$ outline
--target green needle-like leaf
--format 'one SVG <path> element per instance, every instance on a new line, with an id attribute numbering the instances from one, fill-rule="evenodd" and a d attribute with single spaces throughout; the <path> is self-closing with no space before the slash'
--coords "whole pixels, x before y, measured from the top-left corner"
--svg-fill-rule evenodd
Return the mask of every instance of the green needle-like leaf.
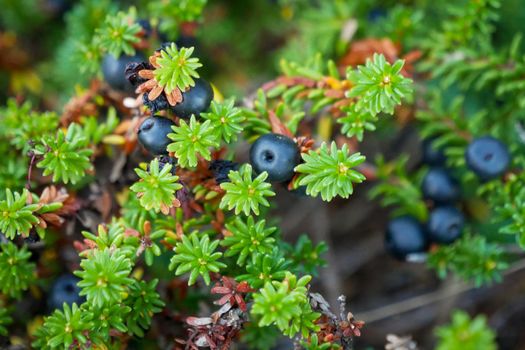
<path id="1" fill-rule="evenodd" d="M 199 61 L 199 59 L 191 56 L 195 48 L 181 48 L 180 51 L 173 42 L 171 45 L 162 50 L 161 55 L 157 60 L 157 64 L 161 67 L 154 70 L 155 78 L 160 85 L 164 87 L 165 91 L 169 93 L 178 87 L 181 91 L 185 91 L 188 88 L 194 86 L 195 82 L 193 78 L 200 78 L 197 69 L 203 66 Z"/>
<path id="2" fill-rule="evenodd" d="M 261 220 L 255 223 L 253 217 L 249 216 L 246 222 L 239 217 L 238 217 L 231 223 L 226 224 L 226 228 L 232 235 L 226 237 L 221 244 L 228 247 L 225 256 L 238 256 L 237 263 L 239 265 L 243 265 L 248 257 L 254 253 L 266 254 L 271 252 L 275 244 L 275 238 L 270 236 L 278 229 L 275 227 L 265 227 L 265 220 Z"/>
<path id="3" fill-rule="evenodd" d="M 14 244 L 10 242 L 0 245 L 0 282 L 1 280 L 0 289 L 3 294 L 13 297 L 18 298 L 21 296 L 21 292 L 27 289 L 30 283 L 34 282 L 35 276 L 35 264 L 29 261 L 31 254 L 25 246 L 20 249 Z"/>
<path id="4" fill-rule="evenodd" d="M 404 77 L 400 72 L 404 64 L 403 60 L 398 60 L 392 65 L 388 63 L 383 55 L 379 54 L 374 54 L 373 59 L 367 61 L 364 66 L 359 66 L 356 71 L 348 70 L 348 79 L 355 84 L 348 96 L 359 98 L 357 109 L 365 111 L 375 115 L 381 112 L 392 114 L 395 106 L 401 104 L 401 99 L 406 97 L 412 93 L 412 81 Z"/>
<path id="5" fill-rule="evenodd" d="M 217 135 L 217 139 L 222 139 L 227 143 L 229 143 L 236 140 L 239 133 L 243 131 L 242 123 L 245 119 L 241 109 L 234 106 L 234 101 L 232 98 L 221 103 L 214 101 L 211 102 L 210 111 L 209 113 L 201 113 L 202 118 L 211 122 L 211 127 Z"/>
<path id="6" fill-rule="evenodd" d="M 85 295 L 88 302 L 92 303 L 96 306 L 100 307 L 122 301 L 125 292 L 129 284 L 134 281 L 127 276 L 130 274 L 132 266 L 130 259 L 125 256 L 120 250 L 103 249 L 105 250 L 94 250 L 93 254 L 84 259 L 80 263 L 82 270 L 74 273 L 82 279 L 77 285 L 82 288 L 80 295 Z"/>
<path id="7" fill-rule="evenodd" d="M 250 164 L 246 164 L 237 171 L 230 171 L 228 176 L 231 182 L 222 183 L 221 186 L 226 192 L 220 203 L 220 207 L 230 210 L 234 209 L 236 216 L 242 212 L 248 216 L 252 211 L 255 215 L 259 215 L 259 205 L 268 207 L 270 205 L 266 197 L 275 196 L 275 193 L 270 189 L 272 185 L 264 181 L 268 175 L 266 172 L 261 173 L 254 180 L 252 177 L 252 168 Z"/>
<path id="8" fill-rule="evenodd" d="M 347 199 L 353 192 L 353 183 L 360 183 L 365 180 L 364 175 L 352 169 L 363 162 L 366 158 L 359 153 L 350 155 L 346 143 L 341 149 L 337 149 L 335 142 L 332 142 L 330 150 L 324 142 L 318 151 L 313 150 L 308 153 L 303 153 L 302 156 L 304 162 L 296 167 L 295 171 L 301 174 L 299 178 L 299 186 L 307 186 L 306 193 L 314 197 L 320 194 L 324 201 L 329 201 L 337 195 Z"/>
<path id="9" fill-rule="evenodd" d="M 13 193 L 8 187 L 6 190 L 6 199 L 0 202 L 0 230 L 4 233 L 7 238 L 12 239 L 17 235 L 27 236 L 32 227 L 39 222 L 39 219 L 32 213 L 38 209 L 38 205 L 34 204 L 30 205 L 26 204 L 29 193 L 25 188 L 21 195 L 16 192 Z"/>
<path id="10" fill-rule="evenodd" d="M 81 129 L 78 125 L 73 123 L 69 127 L 66 134 L 61 129 L 56 136 L 47 135 L 41 138 L 41 143 L 36 145 L 35 152 L 38 155 L 43 155 L 43 160 L 37 164 L 37 168 L 43 168 L 45 176 L 53 174 L 53 182 L 62 181 L 67 184 L 69 182 L 74 184 L 82 179 L 85 175 L 86 171 L 92 168 L 90 160 L 93 150 L 88 147 L 88 139 L 81 134 Z"/>
<path id="11" fill-rule="evenodd" d="M 156 157 L 149 165 L 149 171 L 138 168 L 134 170 L 141 179 L 130 187 L 130 189 L 137 193 L 141 206 L 147 210 L 154 210 L 156 213 L 166 208 L 170 208 L 176 198 L 175 195 L 176 191 L 182 188 L 182 186 L 178 181 L 178 176 L 171 174 L 172 164 L 166 164 L 159 170 L 159 162 Z"/>
<path id="12" fill-rule="evenodd" d="M 200 239 L 197 232 L 193 232 L 190 236 L 182 236 L 182 242 L 177 243 L 174 249 L 175 253 L 170 262 L 169 269 L 172 270 L 176 269 L 175 274 L 180 275 L 190 272 L 188 284 L 190 285 L 194 284 L 198 276 L 201 275 L 208 286 L 210 282 L 210 272 L 218 273 L 221 269 L 227 266 L 218 260 L 223 254 L 220 252 L 216 252 L 220 240 L 210 241 L 208 234 L 203 234 Z"/>
<path id="13" fill-rule="evenodd" d="M 168 134 L 168 137 L 175 142 L 168 145 L 168 151 L 173 152 L 178 159 L 178 164 L 184 168 L 197 166 L 198 161 L 198 155 L 209 161 L 211 157 L 210 147 L 219 147 L 219 140 L 209 120 L 208 120 L 203 123 L 196 121 L 195 116 L 192 116 L 188 125 L 182 118 L 179 126 L 172 126 L 174 133 Z"/>
<path id="14" fill-rule="evenodd" d="M 140 25 L 136 23 L 136 15 L 133 7 L 129 13 L 120 12 L 115 15 L 110 13 L 106 18 L 104 26 L 97 30 L 97 39 L 101 42 L 99 46 L 105 48 L 111 54 L 116 57 L 119 57 L 123 52 L 127 55 L 132 55 L 136 52 L 132 44 L 140 42 L 140 40 L 137 36 L 141 29 Z"/>

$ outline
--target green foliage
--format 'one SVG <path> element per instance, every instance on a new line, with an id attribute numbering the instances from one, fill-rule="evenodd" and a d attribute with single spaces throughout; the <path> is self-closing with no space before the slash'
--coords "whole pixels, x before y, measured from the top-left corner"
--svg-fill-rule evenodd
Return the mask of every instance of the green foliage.
<path id="1" fill-rule="evenodd" d="M 355 85 L 347 96 L 352 97 L 358 97 L 359 99 L 356 105 L 356 112 L 363 110 L 373 115 L 383 112 L 393 114 L 395 106 L 401 104 L 401 100 L 411 94 L 412 90 L 412 81 L 404 76 L 400 73 L 404 63 L 402 60 L 398 60 L 392 66 L 388 63 L 383 55 L 374 54 L 373 60 L 367 60 L 366 65 L 358 67 L 357 71 L 348 71 L 348 79 L 354 83 Z"/>
<path id="2" fill-rule="evenodd" d="M 175 40 L 179 31 L 179 25 L 183 22 L 191 22 L 199 19 L 204 8 L 208 0 L 183 0 L 178 2 L 162 1 L 153 1 L 149 2 L 148 7 L 149 10 L 154 17 L 161 17 L 162 21 L 159 25 L 161 31 L 167 35 L 170 40 Z"/>
<path id="3" fill-rule="evenodd" d="M 408 156 L 401 156 L 397 160 L 387 163 L 382 157 L 378 157 L 376 161 L 377 169 L 376 175 L 380 181 L 368 194 L 373 198 L 381 198 L 381 205 L 394 207 L 392 214 L 394 216 L 411 215 L 423 222 L 428 218 L 428 210 L 419 186 L 420 180 L 410 176 L 407 172 L 406 167 L 408 160 Z"/>
<path id="4" fill-rule="evenodd" d="M 247 324 L 244 328 L 241 334 L 241 338 L 242 342 L 248 344 L 250 349 L 264 350 L 268 350 L 273 349 L 277 341 L 281 334 L 278 329 L 274 326 L 263 327 L 259 327 L 255 321 Z"/>
<path id="5" fill-rule="evenodd" d="M 129 258 L 124 255 L 120 250 L 112 250 L 108 248 L 102 250 L 94 250 L 90 256 L 82 260 L 80 264 L 83 270 L 74 273 L 82 279 L 77 285 L 82 288 L 80 295 L 85 295 L 88 302 L 96 307 L 104 307 L 122 301 L 125 295 L 126 289 L 133 281 L 129 276 L 132 268 L 132 264 Z"/>
<path id="6" fill-rule="evenodd" d="M 160 298 L 160 296 L 155 289 L 159 281 L 155 279 L 149 282 L 133 280 L 133 283 L 129 285 L 129 295 L 125 302 L 130 308 L 130 312 L 126 318 L 126 325 L 129 332 L 137 336 L 142 337 L 144 336 L 144 331 L 150 326 L 153 315 L 161 311 L 165 304 Z"/>
<path id="7" fill-rule="evenodd" d="M 228 175 L 231 182 L 223 183 L 219 186 L 227 192 L 222 199 L 220 205 L 221 208 L 226 208 L 230 210 L 234 209 L 236 216 L 242 212 L 247 216 L 252 212 L 256 215 L 259 215 L 259 206 L 264 206 L 268 207 L 270 204 L 266 198 L 276 195 L 271 189 L 271 184 L 265 182 L 268 175 L 265 171 L 254 178 L 252 176 L 252 168 L 250 164 L 245 164 L 237 171 L 231 171 Z"/>
<path id="8" fill-rule="evenodd" d="M 72 123 L 66 132 L 59 130 L 56 135 L 45 135 L 35 147 L 35 154 L 42 156 L 44 157 L 37 165 L 38 168 L 44 168 L 43 174 L 46 176 L 52 174 L 54 182 L 61 181 L 67 184 L 70 182 L 74 184 L 81 180 L 85 176 L 85 172 L 93 168 L 89 157 L 94 153 L 92 149 L 88 148 L 88 139 L 80 133 L 79 127 Z"/>
<path id="9" fill-rule="evenodd" d="M 107 305 L 100 307 L 90 304 L 88 309 L 82 318 L 91 320 L 92 324 L 90 332 L 95 338 L 93 342 L 103 344 L 107 343 L 110 337 L 110 331 L 114 330 L 125 333 L 127 330 L 125 323 L 125 319 L 131 310 L 128 306 L 124 306 L 119 304 Z"/>
<path id="10" fill-rule="evenodd" d="M 44 319 L 44 324 L 37 331 L 35 335 L 36 339 L 31 345 L 41 349 L 55 349 L 60 348 L 68 350 L 73 343 L 80 345 L 86 344 L 87 340 L 85 333 L 92 328 L 92 323 L 84 317 L 85 315 L 75 303 L 70 306 L 64 303 L 63 310 L 55 310 L 54 313 Z"/>
<path id="11" fill-rule="evenodd" d="M 260 220 L 256 224 L 252 216 L 249 216 L 245 222 L 241 217 L 237 217 L 232 223 L 226 224 L 226 228 L 231 235 L 226 237 L 221 244 L 227 247 L 225 256 L 238 256 L 237 261 L 237 265 L 244 265 L 246 259 L 256 253 L 263 255 L 271 252 L 275 244 L 275 238 L 271 236 L 276 232 L 277 228 L 275 227 L 266 227 L 266 220 Z"/>
<path id="12" fill-rule="evenodd" d="M 332 344 L 328 342 L 324 343 L 320 342 L 318 337 L 317 334 L 313 334 L 310 338 L 308 342 L 306 341 L 301 341 L 301 345 L 307 350 L 328 350 L 332 349 L 333 344 Z"/>
<path id="13" fill-rule="evenodd" d="M 497 349 L 494 332 L 488 327 L 485 317 L 480 315 L 471 320 L 468 314 L 462 311 L 456 311 L 453 315 L 451 324 L 439 327 L 436 332 L 438 339 L 437 350 L 493 350 Z"/>
<path id="14" fill-rule="evenodd" d="M 274 248 L 270 254 L 264 254 L 254 253 L 251 260 L 249 260 L 246 266 L 246 274 L 238 275 L 237 280 L 246 281 L 254 288 L 259 288 L 268 283 L 274 281 L 279 281 L 283 279 L 288 271 L 290 263 L 283 257 L 278 248 Z"/>
<path id="15" fill-rule="evenodd" d="M 12 323 L 12 318 L 10 317 L 8 309 L 2 304 L 4 303 L 0 303 L 0 335 L 2 336 L 6 336 L 8 335 L 8 331 L 7 327 Z"/>
<path id="16" fill-rule="evenodd" d="M 347 107 L 342 108 L 346 115 L 342 117 L 337 119 L 338 123 L 342 124 L 341 132 L 345 134 L 348 137 L 356 137 L 359 141 L 363 141 L 364 131 L 372 131 L 376 130 L 375 122 L 377 121 L 377 115 L 364 111 L 358 109 L 358 104 L 354 104 Z"/>
<path id="17" fill-rule="evenodd" d="M 163 87 L 167 94 L 178 88 L 182 91 L 184 91 L 195 85 L 194 78 L 200 78 L 197 69 L 203 66 L 196 57 L 191 57 L 195 48 L 187 48 L 183 47 L 179 50 L 176 45 L 173 43 L 161 51 L 161 57 L 157 58 L 157 63 L 160 67 L 154 71 L 156 81 Z"/>
<path id="18" fill-rule="evenodd" d="M 345 143 L 341 149 L 337 149 L 335 142 L 332 142 L 330 150 L 324 142 L 318 151 L 311 151 L 301 154 L 304 162 L 296 167 L 295 171 L 302 175 L 299 178 L 299 186 L 306 186 L 306 193 L 314 197 L 321 194 L 321 198 L 325 201 L 329 201 L 338 196 L 348 198 L 353 192 L 353 183 L 360 183 L 365 180 L 364 176 L 353 168 L 364 162 L 365 157 L 358 153 L 349 155 L 348 147 Z"/>
<path id="19" fill-rule="evenodd" d="M 0 202 L 0 230 L 4 233 L 7 238 L 14 239 L 16 235 L 20 235 L 27 236 L 34 225 L 38 223 L 39 219 L 32 213 L 38 209 L 38 205 L 34 204 L 27 204 L 29 193 L 25 188 L 21 194 L 16 192 L 13 194 L 9 188 L 6 188 L 6 199 Z"/>
<path id="20" fill-rule="evenodd" d="M 215 147 L 219 146 L 217 135 L 212 127 L 211 122 L 208 120 L 203 123 L 198 122 L 193 114 L 189 124 L 181 119 L 179 126 L 172 126 L 174 133 L 168 134 L 168 137 L 175 142 L 169 144 L 167 150 L 174 153 L 178 160 L 178 164 L 183 168 L 194 167 L 198 164 L 198 155 L 207 160 L 211 159 L 210 147 Z"/>
<path id="21" fill-rule="evenodd" d="M 133 44 L 137 43 L 141 40 L 137 36 L 141 29 L 140 25 L 136 23 L 136 12 L 134 8 L 130 8 L 129 13 L 119 12 L 116 14 L 109 14 L 107 15 L 103 26 L 98 29 L 96 39 L 101 47 L 108 51 L 113 56 L 118 58 L 123 52 L 127 55 L 133 55 L 135 51 Z"/>
<path id="22" fill-rule="evenodd" d="M 261 290 L 253 295 L 254 300 L 254 304 L 252 308 L 252 314 L 260 316 L 259 323 L 260 326 L 276 325 L 280 330 L 291 338 L 298 332 L 307 337 L 308 331 L 317 328 L 312 322 L 321 315 L 312 311 L 306 294 L 307 290 L 306 286 L 312 277 L 306 275 L 297 281 L 297 276 L 287 273 L 285 280 L 281 282 L 267 282 Z"/>
<path id="23" fill-rule="evenodd" d="M 473 236 L 465 233 L 462 238 L 450 245 L 443 245 L 429 255 L 428 264 L 437 270 L 439 276 L 444 278 L 450 270 L 465 279 L 473 280 L 477 286 L 494 281 L 501 281 L 501 272 L 509 266 L 504 259 L 503 249 L 499 246 L 493 243 L 488 242 L 485 237 L 477 235 Z"/>
<path id="24" fill-rule="evenodd" d="M 237 140 L 237 135 L 244 130 L 241 123 L 244 122 L 245 118 L 241 109 L 234 106 L 235 100 L 232 98 L 220 103 L 212 101 L 210 107 L 210 112 L 201 114 L 202 118 L 211 122 L 211 128 L 216 134 L 217 139 L 221 139 L 228 143 L 232 142 Z"/>
<path id="25" fill-rule="evenodd" d="M 102 141 L 104 137 L 112 133 L 115 129 L 119 123 L 116 110 L 114 107 L 110 107 L 107 113 L 107 119 L 103 122 L 92 116 L 82 118 L 81 122 L 82 124 L 82 132 L 84 136 L 88 139 L 90 144 L 98 144 Z"/>
<path id="26" fill-rule="evenodd" d="M 1 292 L 9 297 L 20 298 L 22 294 L 34 280 L 35 276 L 35 264 L 29 261 L 31 254 L 25 246 L 20 249 L 14 244 L 10 242 L 0 244 L 1 251 L 0 254 L 0 279 L 3 281 L 0 287 Z"/>
<path id="27" fill-rule="evenodd" d="M 169 270 L 175 270 L 176 276 L 190 272 L 188 284 L 190 285 L 194 284 L 198 276 L 202 276 L 206 284 L 209 285 L 211 272 L 217 273 L 227 265 L 217 260 L 223 255 L 216 250 L 220 242 L 219 240 L 210 241 L 209 235 L 204 234 L 199 238 L 197 232 L 193 232 L 190 236 L 183 236 L 181 242 L 177 243 L 174 249 L 176 254 L 170 259 Z"/>
<path id="28" fill-rule="evenodd" d="M 141 179 L 129 188 L 134 192 L 136 192 L 142 207 L 147 210 L 153 210 L 156 212 L 170 208 L 176 198 L 175 195 L 176 191 L 182 188 L 182 186 L 178 181 L 178 177 L 172 174 L 172 164 L 164 164 L 161 170 L 160 168 L 158 158 L 154 158 L 149 165 L 149 171 L 138 168 L 134 170 Z"/>
<path id="29" fill-rule="evenodd" d="M 519 175 L 513 175 L 509 177 L 508 181 L 502 184 L 498 184 L 490 193 L 490 201 L 491 207 L 495 209 L 493 221 L 497 223 L 503 223 L 499 230 L 500 234 L 515 235 L 517 243 L 525 250 L 525 190 L 522 186 L 524 180 L 523 175 Z"/>
<path id="30" fill-rule="evenodd" d="M 317 269 L 320 267 L 326 266 L 327 262 L 321 258 L 321 255 L 328 251 L 328 247 L 325 242 L 321 242 L 315 246 L 306 234 L 302 234 L 299 238 L 294 246 L 286 246 L 288 252 L 289 258 L 292 262 L 293 270 L 301 274 L 309 274 L 317 277 Z"/>

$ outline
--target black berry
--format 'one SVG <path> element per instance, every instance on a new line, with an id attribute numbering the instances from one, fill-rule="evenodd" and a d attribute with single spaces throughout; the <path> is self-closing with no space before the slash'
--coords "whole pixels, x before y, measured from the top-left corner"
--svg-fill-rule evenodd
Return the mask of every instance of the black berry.
<path id="1" fill-rule="evenodd" d="M 425 252 L 428 247 L 428 240 L 423 226 L 414 218 L 410 216 L 403 216 L 393 219 L 388 223 L 385 236 L 385 244 L 388 251 L 395 257 L 403 261 L 408 255 Z"/>
<path id="2" fill-rule="evenodd" d="M 427 139 L 423 141 L 423 155 L 422 159 L 424 163 L 433 166 L 441 166 L 445 164 L 446 158 L 442 150 L 435 147 L 434 143 L 432 139 Z"/>
<path id="3" fill-rule="evenodd" d="M 290 180 L 294 174 L 294 168 L 300 163 L 300 153 L 299 149 L 293 140 L 285 136 L 278 134 L 270 133 L 260 137 L 252 144 L 250 151 L 250 162 L 256 172 L 260 173 L 264 171 L 268 172 L 268 180 L 274 182 L 282 182 Z"/>
<path id="4" fill-rule="evenodd" d="M 201 112 L 204 112 L 208 109 L 213 98 L 213 90 L 210 84 L 203 79 L 200 78 L 195 80 L 195 85 L 188 90 L 182 93 L 183 100 L 171 109 L 174 114 L 181 118 L 188 118 L 192 115 L 199 116 Z"/>
<path id="5" fill-rule="evenodd" d="M 460 191 L 458 183 L 453 179 L 445 169 L 441 168 L 431 168 L 425 176 L 422 183 L 422 191 L 425 198 L 432 200 L 438 203 L 448 203 L 456 201 L 459 197 Z"/>
<path id="6" fill-rule="evenodd" d="M 138 61 L 143 61 L 142 57 L 136 55 L 134 56 L 126 56 L 124 55 L 117 58 L 110 54 L 107 54 L 104 58 L 102 64 L 102 70 L 105 80 L 108 84 L 112 88 L 119 91 L 128 92 L 133 92 L 133 89 L 128 82 L 125 72 L 128 64 Z"/>
<path id="7" fill-rule="evenodd" d="M 452 206 L 436 207 L 431 213 L 427 225 L 427 230 L 430 240 L 437 243 L 445 244 L 449 244 L 455 241 L 461 235 L 464 224 L 464 216 L 458 209 Z"/>
<path id="8" fill-rule="evenodd" d="M 147 62 L 131 62 L 126 65 L 125 72 L 125 77 L 134 88 L 148 80 L 145 79 L 140 77 L 138 74 L 139 71 L 144 70 L 152 69 L 153 67 Z"/>
<path id="9" fill-rule="evenodd" d="M 164 94 L 160 94 L 156 99 L 152 101 L 150 100 L 149 99 L 148 93 L 144 93 L 143 96 L 143 102 L 144 104 L 153 114 L 159 111 L 168 109 L 170 106 L 165 95 Z"/>
<path id="10" fill-rule="evenodd" d="M 140 126 L 138 132 L 138 139 L 145 149 L 154 155 L 160 155 L 167 154 L 167 147 L 171 142 L 167 135 L 172 132 L 172 126 L 175 125 L 173 121 L 167 118 L 155 116 L 146 119 Z"/>
<path id="11" fill-rule="evenodd" d="M 239 168 L 239 164 L 231 161 L 218 159 L 219 160 L 212 160 L 209 165 L 209 170 L 212 172 L 217 183 L 221 183 L 230 181 L 228 175 L 231 170 L 236 170 Z"/>
<path id="12" fill-rule="evenodd" d="M 57 278 L 52 287 L 49 294 L 48 301 L 48 306 L 50 310 L 61 309 L 64 302 L 70 305 L 73 303 L 81 304 L 83 302 L 84 298 L 79 295 L 80 289 L 77 285 L 79 279 L 73 275 L 63 275 Z"/>
<path id="13" fill-rule="evenodd" d="M 499 177 L 508 169 L 510 162 L 510 154 L 506 145 L 504 145 L 501 141 L 489 136 L 474 139 L 466 149 L 465 156 L 467 166 L 482 180 L 490 180 Z"/>

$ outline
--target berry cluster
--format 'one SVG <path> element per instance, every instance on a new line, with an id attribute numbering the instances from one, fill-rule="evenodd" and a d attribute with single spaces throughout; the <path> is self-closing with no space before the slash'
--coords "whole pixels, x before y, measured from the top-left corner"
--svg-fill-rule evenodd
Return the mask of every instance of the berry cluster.
<path id="1" fill-rule="evenodd" d="M 385 240 L 387 249 L 394 256 L 400 259 L 410 259 L 425 252 L 432 243 L 439 244 L 451 244 L 461 236 L 465 223 L 465 218 L 457 203 L 461 197 L 460 183 L 452 176 L 452 171 L 446 168 L 446 157 L 443 151 L 434 146 L 432 139 L 423 141 L 423 163 L 430 167 L 422 181 L 421 190 L 431 209 L 426 223 L 422 224 L 414 216 L 404 216 L 393 219 L 388 223 Z M 465 153 L 466 166 L 482 181 L 486 181 L 497 178 L 506 172 L 510 163 L 510 155 L 506 146 L 495 138 L 486 136 L 474 139 L 467 147 Z"/>

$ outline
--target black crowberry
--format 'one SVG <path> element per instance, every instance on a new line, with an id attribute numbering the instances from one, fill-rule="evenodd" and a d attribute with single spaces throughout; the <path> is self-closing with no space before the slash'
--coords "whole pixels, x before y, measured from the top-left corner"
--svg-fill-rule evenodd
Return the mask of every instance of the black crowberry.
<path id="1" fill-rule="evenodd" d="M 464 224 L 464 216 L 458 209 L 452 206 L 436 207 L 431 213 L 427 225 L 427 230 L 430 240 L 437 243 L 445 244 L 449 244 L 455 241 L 461 235 Z"/>
<path id="2" fill-rule="evenodd" d="M 138 75 L 138 72 L 142 70 L 149 70 L 153 68 L 148 62 L 131 62 L 126 65 L 125 72 L 125 77 L 132 86 L 135 87 L 147 81 L 147 80 L 143 78 Z"/>
<path id="3" fill-rule="evenodd" d="M 209 165 L 209 169 L 213 174 L 215 179 L 218 184 L 230 181 L 228 175 L 231 170 L 237 170 L 240 164 L 227 160 L 216 159 L 218 160 L 212 160 Z"/>
<path id="4" fill-rule="evenodd" d="M 149 100 L 149 98 L 148 93 L 144 93 L 143 96 L 143 104 L 150 110 L 152 114 L 154 114 L 159 111 L 164 110 L 165 110 L 171 107 L 168 102 L 166 97 L 165 94 L 161 94 L 154 100 L 153 101 Z"/>
<path id="5" fill-rule="evenodd" d="M 425 176 L 422 183 L 422 190 L 424 198 L 432 200 L 438 203 L 449 203 L 455 201 L 459 198 L 460 191 L 458 183 L 453 179 L 445 169 L 441 168 L 431 168 Z"/>
<path id="6" fill-rule="evenodd" d="M 195 85 L 188 90 L 182 93 L 182 101 L 173 107 L 172 110 L 175 115 L 181 118 L 190 118 L 192 114 L 198 117 L 202 111 L 204 112 L 208 109 L 213 98 L 213 90 L 210 84 L 206 80 L 199 78 L 195 80 Z"/>
<path id="7" fill-rule="evenodd" d="M 125 72 L 128 64 L 138 61 L 142 61 L 144 59 L 141 57 L 136 55 L 134 56 L 129 56 L 123 55 L 117 58 L 110 54 L 107 54 L 103 59 L 102 66 L 102 70 L 105 80 L 111 88 L 121 91 L 126 92 L 133 92 L 133 89 L 128 82 Z"/>
<path id="8" fill-rule="evenodd" d="M 147 151 L 154 155 L 158 155 L 167 154 L 167 147 L 171 142 L 167 135 L 172 132 L 172 126 L 176 124 L 171 120 L 167 118 L 155 116 L 153 116 L 146 119 L 140 126 L 138 132 L 138 139 Z"/>
<path id="9" fill-rule="evenodd" d="M 79 295 L 80 291 L 80 287 L 77 286 L 79 279 L 73 275 L 67 274 L 68 275 L 63 275 L 57 278 L 52 287 L 49 294 L 48 301 L 48 306 L 50 310 L 62 309 L 64 302 L 70 305 L 73 303 L 77 303 L 79 305 L 83 302 L 84 298 Z"/>
<path id="10" fill-rule="evenodd" d="M 410 216 L 404 216 L 393 219 L 388 223 L 385 236 L 385 244 L 388 251 L 395 257 L 403 261 L 410 254 L 422 253 L 426 251 L 428 247 L 428 240 L 423 226 L 414 218 Z"/>
<path id="11" fill-rule="evenodd" d="M 290 180 L 294 174 L 294 168 L 300 163 L 300 151 L 295 142 L 291 139 L 285 136 L 278 134 L 270 133 L 259 137 L 252 145 L 250 151 L 250 162 L 257 174 L 266 171 L 268 174 L 268 180 L 272 182 L 282 182 Z"/>
<path id="12" fill-rule="evenodd" d="M 499 177 L 508 169 L 510 162 L 510 155 L 507 146 L 500 141 L 490 136 L 474 139 L 466 149 L 465 156 L 467 166 L 482 180 L 490 180 Z"/>
<path id="13" fill-rule="evenodd" d="M 423 152 L 422 161 L 427 164 L 433 166 L 441 166 L 445 164 L 446 158 L 442 150 L 435 147 L 432 139 L 427 139 L 423 141 Z"/>

